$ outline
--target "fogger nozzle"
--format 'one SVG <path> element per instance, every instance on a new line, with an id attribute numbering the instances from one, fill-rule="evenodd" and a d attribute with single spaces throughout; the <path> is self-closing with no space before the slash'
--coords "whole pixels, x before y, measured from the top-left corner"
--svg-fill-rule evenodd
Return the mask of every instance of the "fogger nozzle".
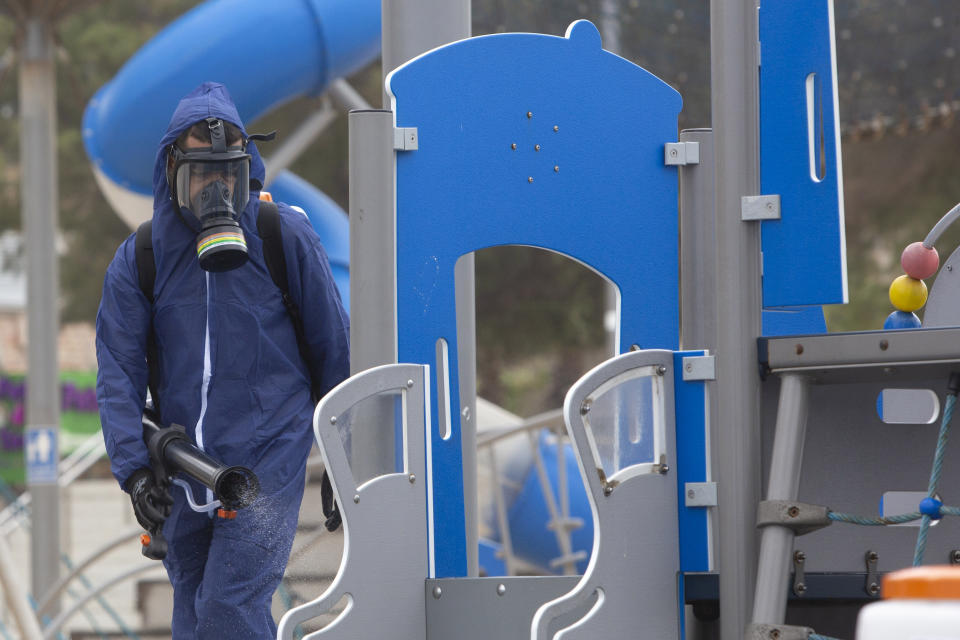
<path id="1" fill-rule="evenodd" d="M 153 416 L 145 414 L 142 419 L 144 435 L 151 457 L 161 463 L 170 476 L 179 471 L 196 480 L 211 490 L 225 508 L 231 510 L 240 509 L 250 505 L 259 494 L 260 488 L 258 479 L 251 469 L 240 466 L 228 466 L 212 458 L 189 441 L 182 426 L 159 427 Z"/>

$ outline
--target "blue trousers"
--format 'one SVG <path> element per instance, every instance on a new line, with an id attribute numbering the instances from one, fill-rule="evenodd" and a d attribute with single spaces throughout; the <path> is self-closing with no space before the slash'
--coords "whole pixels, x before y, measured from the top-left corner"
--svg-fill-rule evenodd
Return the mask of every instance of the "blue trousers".
<path id="1" fill-rule="evenodd" d="M 174 505 L 163 529 L 168 542 L 168 552 L 164 564 L 174 589 L 174 607 L 172 623 L 172 640 L 211 640 L 229 637 L 233 640 L 271 640 L 276 637 L 276 626 L 271 613 L 272 597 L 282 578 L 293 542 L 304 488 L 304 475 L 300 472 L 291 483 L 269 495 L 261 494 L 252 505 L 237 512 L 236 519 L 230 520 L 195 512 L 188 506 L 183 490 L 174 487 Z M 193 481 L 195 500 L 204 502 L 205 490 Z"/>

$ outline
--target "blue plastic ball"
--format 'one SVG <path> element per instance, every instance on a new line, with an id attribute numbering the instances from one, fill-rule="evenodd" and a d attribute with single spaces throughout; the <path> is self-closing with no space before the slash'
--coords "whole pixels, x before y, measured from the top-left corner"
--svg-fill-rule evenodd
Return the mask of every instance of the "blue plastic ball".
<path id="1" fill-rule="evenodd" d="M 939 520 L 942 516 L 941 510 L 942 502 L 931 497 L 927 497 L 922 500 L 919 505 L 919 511 L 924 515 L 930 516 L 933 520 Z"/>
<path id="2" fill-rule="evenodd" d="M 911 329 L 921 327 L 921 321 L 915 313 L 902 311 L 893 311 L 886 319 L 883 326 L 884 330 L 899 329 Z"/>

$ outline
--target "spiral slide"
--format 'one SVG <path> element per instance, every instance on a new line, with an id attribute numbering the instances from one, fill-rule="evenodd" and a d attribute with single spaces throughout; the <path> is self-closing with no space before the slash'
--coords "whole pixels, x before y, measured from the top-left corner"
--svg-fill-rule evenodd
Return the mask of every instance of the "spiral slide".
<path id="1" fill-rule="evenodd" d="M 179 99 L 206 79 L 223 82 L 229 89 L 245 123 L 296 97 L 321 94 L 330 82 L 358 70 L 379 55 L 381 33 L 379 0 L 209 0 L 180 17 L 140 49 L 88 103 L 83 120 L 84 143 L 99 185 L 116 213 L 133 228 L 151 215 L 153 168 L 157 144 Z M 285 170 L 267 188 L 275 199 L 303 207 L 323 242 L 345 305 L 349 305 L 348 268 L 349 248 L 347 216 L 340 207 L 311 184 Z"/>

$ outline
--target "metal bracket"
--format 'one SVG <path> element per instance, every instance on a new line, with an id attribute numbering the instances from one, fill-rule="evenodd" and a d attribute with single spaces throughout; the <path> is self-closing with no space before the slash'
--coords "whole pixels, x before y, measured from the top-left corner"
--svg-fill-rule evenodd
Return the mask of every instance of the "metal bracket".
<path id="1" fill-rule="evenodd" d="M 684 484 L 685 494 L 685 507 L 712 507 L 718 505 L 718 499 L 717 484 L 714 482 L 688 482 Z"/>
<path id="2" fill-rule="evenodd" d="M 794 579 L 792 589 L 794 594 L 798 597 L 803 597 L 807 589 L 805 582 L 804 567 L 806 558 L 804 551 L 796 550 L 793 555 Z"/>
<path id="3" fill-rule="evenodd" d="M 811 634 L 815 633 L 812 628 L 799 626 L 751 623 L 747 627 L 745 635 L 745 640 L 807 640 Z"/>
<path id="4" fill-rule="evenodd" d="M 864 556 L 867 572 L 865 584 L 865 590 L 868 595 L 872 597 L 878 597 L 880 590 L 880 580 L 877 572 L 878 556 L 878 552 L 869 549 Z"/>
<path id="5" fill-rule="evenodd" d="M 757 527 L 780 526 L 793 530 L 794 534 L 799 536 L 828 526 L 831 522 L 828 516 L 829 509 L 826 507 L 793 501 L 777 500 L 760 501 L 757 516 Z"/>
<path id="6" fill-rule="evenodd" d="M 697 381 L 716 380 L 716 357 L 712 355 L 706 355 L 704 356 L 690 356 L 682 358 L 682 379 L 685 381 Z"/>
<path id="7" fill-rule="evenodd" d="M 413 151 L 418 150 L 418 131 L 416 127 L 394 127 L 394 150 L 403 151 Z"/>
<path id="8" fill-rule="evenodd" d="M 699 142 L 691 141 L 684 141 L 686 142 L 665 143 L 665 150 L 664 161 L 666 166 L 681 166 L 700 163 L 700 157 Z"/>
<path id="9" fill-rule="evenodd" d="M 741 199 L 741 219 L 744 221 L 767 220 L 776 220 L 781 218 L 781 203 L 779 195 L 759 195 L 755 196 L 743 196 Z"/>

